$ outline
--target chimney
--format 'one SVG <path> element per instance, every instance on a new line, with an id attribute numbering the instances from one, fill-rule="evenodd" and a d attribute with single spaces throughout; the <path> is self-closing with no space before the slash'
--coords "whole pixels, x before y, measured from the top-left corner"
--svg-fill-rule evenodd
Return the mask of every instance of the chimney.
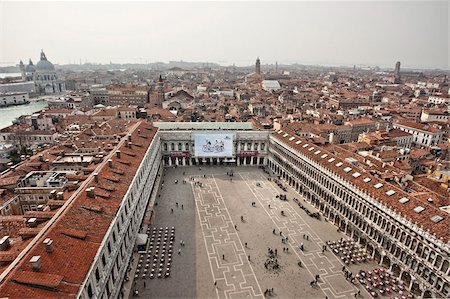
<path id="1" fill-rule="evenodd" d="M 139 129 L 136 131 L 139 133 L 142 131 Z"/>
<path id="2" fill-rule="evenodd" d="M 51 191 L 50 194 L 50 199 L 54 199 L 54 201 L 57 197 L 57 193 L 56 195 L 57 191 L 57 189 L 56 191 L 55 189 Z"/>
<path id="3" fill-rule="evenodd" d="M 57 195 L 57 200 L 63 200 L 64 198 L 63 192 L 58 192 Z"/>
<path id="4" fill-rule="evenodd" d="M 120 150 L 117 150 L 116 153 L 117 158 L 119 158 L 120 160 L 121 154 Z"/>
<path id="5" fill-rule="evenodd" d="M 128 141 L 131 141 L 131 134 L 130 134 L 126 137 L 128 137 Z"/>
<path id="6" fill-rule="evenodd" d="M 40 258 L 42 257 L 38 256 L 33 256 L 30 260 L 29 262 L 31 263 L 32 269 L 35 272 L 39 272 L 41 266 L 41 262 Z"/>
<path id="7" fill-rule="evenodd" d="M 10 242 L 10 237 L 8 236 L 4 236 L 4 237 L 0 239 L 0 251 L 5 251 L 9 248 Z"/>
<path id="8" fill-rule="evenodd" d="M 31 218 L 27 221 L 27 223 L 29 226 L 30 227 L 37 227 L 37 218 L 33 218 L 35 217 Z"/>
<path id="9" fill-rule="evenodd" d="M 95 198 L 95 187 L 89 187 L 91 188 L 87 188 L 86 190 L 88 197 L 93 198 Z"/>
<path id="10" fill-rule="evenodd" d="M 81 142 L 82 149 L 83 148 L 85 147 L 85 142 Z"/>
<path id="11" fill-rule="evenodd" d="M 129 143 L 128 139 L 126 140 L 125 141 L 125 146 L 128 147 L 129 147 Z"/>
<path id="12" fill-rule="evenodd" d="M 128 145 L 129 148 L 133 147 L 132 146 L 132 142 L 129 142 Z"/>
<path id="13" fill-rule="evenodd" d="M 109 159 L 108 162 L 109 167 L 112 168 L 113 166 L 113 160 L 111 159 Z"/>
<path id="14" fill-rule="evenodd" d="M 43 242 L 44 246 L 45 244 L 46 252 L 51 253 L 53 252 L 53 240 L 49 238 L 46 238 Z"/>
<path id="15" fill-rule="evenodd" d="M 39 161 L 42 162 L 44 162 L 43 155 L 41 154 L 37 157 L 39 157 Z"/>
<path id="16" fill-rule="evenodd" d="M 98 173 L 95 172 L 94 175 L 94 179 L 97 184 L 99 181 Z"/>

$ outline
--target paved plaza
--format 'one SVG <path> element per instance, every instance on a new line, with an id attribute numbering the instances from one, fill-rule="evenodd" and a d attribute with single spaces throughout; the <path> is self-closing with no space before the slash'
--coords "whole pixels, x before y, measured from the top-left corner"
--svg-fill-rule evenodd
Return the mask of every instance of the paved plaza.
<path id="1" fill-rule="evenodd" d="M 158 195 L 154 218 L 150 227 L 172 227 L 176 229 L 170 278 L 136 279 L 134 284 L 139 291 L 139 297 L 150 298 L 263 298 L 267 289 L 274 289 L 265 297 L 284 298 L 353 298 L 356 292 L 361 291 L 360 299 L 371 297 L 362 287 L 354 285 L 345 279 L 342 269 L 343 265 L 339 258 L 328 250 L 322 253 L 322 248 L 327 240 L 335 240 L 347 237 L 337 231 L 336 227 L 323 219 L 318 220 L 309 216 L 293 202 L 293 197 L 298 198 L 301 203 L 311 211 L 317 211 L 289 187 L 286 193 L 268 179 L 268 175 L 256 167 L 234 167 L 216 166 L 212 167 L 166 168 L 162 178 L 162 189 Z M 268 257 L 268 248 L 277 249 L 277 261 L 280 269 L 266 269 L 265 264 Z M 360 269 L 370 269 L 377 266 L 372 262 L 363 264 L 353 265 L 349 268 L 354 274 Z M 310 283 L 318 273 L 320 277 L 317 284 L 311 288 Z M 287 194 L 288 201 L 283 201 L 275 197 L 280 194 Z M 304 251 L 299 248 L 301 243 L 304 243 Z M 231 171 L 235 174 L 231 177 L 226 173 Z M 288 241 L 283 244 L 282 239 L 287 237 Z"/>

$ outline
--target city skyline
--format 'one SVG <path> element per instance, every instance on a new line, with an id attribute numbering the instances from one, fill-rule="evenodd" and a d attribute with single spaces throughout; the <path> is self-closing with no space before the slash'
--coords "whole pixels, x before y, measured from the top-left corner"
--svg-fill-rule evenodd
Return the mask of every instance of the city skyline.
<path id="1" fill-rule="evenodd" d="M 116 2 L 96 2 L 92 3 L 76 2 L 57 3 L 53 2 L 1 2 L 0 9 L 2 19 L 0 65 L 17 65 L 20 59 L 27 63 L 29 57 L 35 62 L 42 47 L 54 64 L 63 64 L 84 62 L 101 63 L 148 63 L 174 61 L 212 62 L 223 65 L 250 66 L 258 55 L 264 64 L 292 64 L 346 66 L 359 65 L 393 67 L 396 61 L 402 61 L 402 68 L 433 68 L 448 69 L 448 2 L 313 2 L 286 2 L 280 3 L 258 2 L 192 2 L 134 2 L 130 3 Z M 29 35 L 31 26 L 35 26 L 45 33 L 36 35 Z M 36 26 L 33 15 L 43 16 L 48 14 L 52 17 L 40 18 Z M 127 16 L 122 15 L 123 10 L 130 12 Z M 17 23 L 17 15 L 22 16 Z"/>

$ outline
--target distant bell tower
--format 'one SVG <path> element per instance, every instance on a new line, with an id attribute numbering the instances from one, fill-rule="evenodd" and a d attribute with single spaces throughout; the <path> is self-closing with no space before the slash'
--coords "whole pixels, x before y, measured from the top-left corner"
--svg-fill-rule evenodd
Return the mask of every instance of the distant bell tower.
<path id="1" fill-rule="evenodd" d="M 22 60 L 21 59 L 19 64 L 21 75 L 23 81 L 26 81 L 26 78 L 25 67 Z"/>
<path id="2" fill-rule="evenodd" d="M 158 81 L 158 83 L 156 89 L 156 93 L 155 106 L 162 108 L 162 104 L 164 100 L 164 83 L 161 75 L 160 74 Z"/>
<path id="3" fill-rule="evenodd" d="M 259 75 L 261 73 L 260 66 L 260 61 L 259 56 L 256 61 L 255 68 L 255 73 Z"/>
<path id="4" fill-rule="evenodd" d="M 400 61 L 397 61 L 395 66 L 394 75 L 394 82 L 395 84 L 399 84 L 401 82 L 400 71 L 400 65 L 401 65 Z"/>

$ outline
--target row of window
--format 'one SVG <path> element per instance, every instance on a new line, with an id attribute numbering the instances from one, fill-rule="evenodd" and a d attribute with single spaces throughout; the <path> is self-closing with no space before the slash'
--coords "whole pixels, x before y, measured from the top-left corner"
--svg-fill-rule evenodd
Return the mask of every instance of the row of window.
<path id="1" fill-rule="evenodd" d="M 18 140 L 22 139 L 38 141 L 49 141 L 53 140 L 53 137 L 51 136 L 27 136 L 11 134 L 4 134 L 6 135 L 2 135 L 4 141 L 5 140 Z"/>
<path id="2" fill-rule="evenodd" d="M 95 292 L 93 286 L 102 287 L 98 285 L 105 273 L 110 273 L 106 281 L 105 288 L 107 298 L 111 297 L 112 292 L 117 291 L 119 283 L 127 266 L 127 261 L 132 253 L 134 244 L 145 210 L 156 176 L 159 167 L 159 163 L 153 163 L 162 159 L 156 145 L 152 143 L 148 151 L 150 155 L 147 154 L 143 160 L 136 174 L 127 197 L 123 199 L 123 203 L 117 214 L 119 216 L 116 221 L 101 255 L 101 265 L 97 265 L 94 271 L 95 284 L 88 283 L 86 291 L 89 298 L 93 298 Z M 100 294 L 103 291 L 99 290 Z M 141 181 L 145 178 L 144 182 Z"/>
<path id="3" fill-rule="evenodd" d="M 259 150 L 264 151 L 265 149 L 265 143 L 247 143 L 247 148 L 245 147 L 246 143 L 242 142 L 240 144 L 240 150 Z M 170 149 L 171 151 L 175 151 L 175 147 L 178 151 L 182 151 L 183 150 L 188 151 L 190 147 L 190 146 L 194 147 L 194 144 L 190 145 L 187 141 L 184 145 L 184 149 L 183 147 L 183 143 L 179 142 L 176 147 L 176 143 L 171 142 L 173 143 L 170 143 Z M 163 142 L 163 147 L 164 151 L 168 151 L 168 144 L 166 141 L 164 144 Z"/>
<path id="4" fill-rule="evenodd" d="M 319 196 L 329 202 L 347 218 L 351 220 L 359 226 L 363 226 L 367 228 L 368 235 L 372 236 L 377 241 L 383 241 L 383 244 L 388 250 L 395 251 L 398 258 L 404 251 L 393 249 L 390 243 L 380 238 L 386 234 L 381 233 L 380 231 L 386 231 L 391 235 L 410 248 L 414 250 L 423 258 L 444 273 L 448 271 L 450 262 L 446 261 L 442 262 L 442 257 L 438 255 L 432 250 L 425 246 L 422 252 L 423 246 L 410 236 L 406 237 L 405 231 L 391 224 L 383 217 L 376 212 L 373 208 L 365 207 L 361 200 L 355 200 L 356 194 L 350 194 L 342 190 L 342 188 L 338 187 L 325 176 L 318 173 L 314 167 L 310 168 L 305 162 L 298 162 L 297 158 L 289 157 L 290 154 L 283 148 L 276 146 L 276 150 L 272 151 L 275 155 L 276 160 L 285 166 L 287 170 L 291 169 L 295 177 L 297 177 L 302 184 L 306 184 L 310 189 L 315 191 Z M 354 213 L 349 213 L 349 209 L 355 209 L 361 213 L 363 218 L 373 220 L 381 229 L 379 231 L 375 229 L 373 224 L 369 225 L 358 217 L 354 219 Z M 349 206 L 346 208 L 332 196 L 327 193 L 328 191 L 334 193 Z M 304 176 L 300 174 L 290 166 L 295 164 L 298 168 L 306 171 Z M 290 162 L 285 162 L 276 156 L 289 158 Z M 430 277 L 424 277 L 431 282 L 440 282 Z M 410 242 L 412 240 L 417 242 Z"/>

